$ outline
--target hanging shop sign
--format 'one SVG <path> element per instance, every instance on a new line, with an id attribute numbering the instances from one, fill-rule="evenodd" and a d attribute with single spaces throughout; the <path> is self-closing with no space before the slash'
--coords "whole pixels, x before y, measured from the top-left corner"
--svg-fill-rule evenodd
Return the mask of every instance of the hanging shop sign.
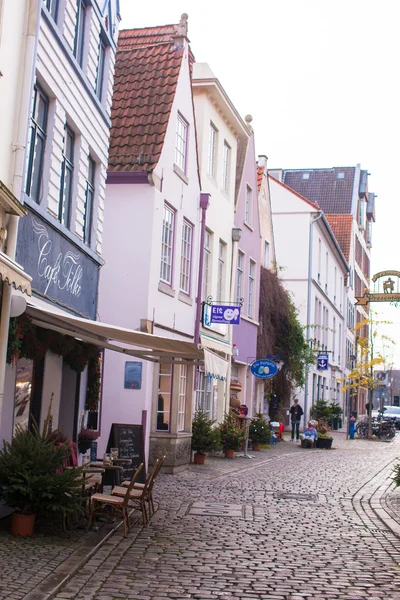
<path id="1" fill-rule="evenodd" d="M 97 295 L 99 271 L 100 264 L 84 252 L 52 224 L 48 222 L 28 207 L 28 215 L 19 221 L 18 242 L 16 260 L 32 278 L 32 289 L 41 295 L 62 305 L 81 315 L 96 320 Z"/>
<path id="2" fill-rule="evenodd" d="M 261 359 L 253 362 L 250 368 L 253 375 L 257 378 L 263 379 L 267 379 L 273 377 L 278 371 L 278 367 L 273 361 L 266 359 Z"/>
<path id="3" fill-rule="evenodd" d="M 356 297 L 356 306 L 366 306 L 370 303 L 375 302 L 389 302 L 397 306 L 400 304 L 400 272 L 393 270 L 386 270 L 378 273 L 373 276 L 372 279 L 373 286 L 371 290 L 367 290 L 362 297 Z"/>
<path id="4" fill-rule="evenodd" d="M 210 322 L 217 324 L 223 324 L 240 325 L 240 306 L 232 305 L 223 305 L 213 304 L 210 308 Z"/>
<path id="5" fill-rule="evenodd" d="M 320 370 L 328 370 L 328 365 L 329 363 L 328 358 L 328 354 L 326 353 L 319 353 L 317 359 L 317 369 Z"/>

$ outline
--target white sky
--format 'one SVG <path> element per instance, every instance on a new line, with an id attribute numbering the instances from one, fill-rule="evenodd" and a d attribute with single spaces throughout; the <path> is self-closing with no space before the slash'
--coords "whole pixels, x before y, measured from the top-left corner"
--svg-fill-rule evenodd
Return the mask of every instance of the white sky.
<path id="1" fill-rule="evenodd" d="M 135 0 L 121 0 L 122 29 L 177 23 L 183 11 L 189 14 L 189 37 L 193 52 L 198 62 L 208 62 L 242 116 L 252 114 L 257 153 L 269 156 L 269 167 L 308 168 L 360 165 L 369 171 L 369 191 L 376 193 L 376 222 L 373 233 L 372 263 L 371 274 L 388 269 L 400 270 L 400 254 L 398 246 L 400 217 L 399 187 L 400 99 L 399 71 L 400 41 L 398 30 L 400 19 L 400 1 L 396 0 L 258 0 L 248 3 L 223 0 L 156 0 L 140 3 Z M 385 331 L 396 341 L 394 360 L 396 368 L 400 368 L 400 310 L 385 304 L 374 304 L 374 309 L 394 324 Z"/>

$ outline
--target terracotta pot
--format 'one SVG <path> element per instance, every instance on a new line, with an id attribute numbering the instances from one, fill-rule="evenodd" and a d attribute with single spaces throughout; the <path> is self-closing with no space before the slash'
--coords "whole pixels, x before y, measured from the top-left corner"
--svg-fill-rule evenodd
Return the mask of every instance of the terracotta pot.
<path id="1" fill-rule="evenodd" d="M 252 450 L 255 451 L 260 451 L 261 449 L 261 444 L 259 443 L 252 443 Z"/>
<path id="2" fill-rule="evenodd" d="M 235 454 L 233 449 L 225 449 L 224 454 L 225 452 L 225 458 L 233 459 Z"/>
<path id="3" fill-rule="evenodd" d="M 206 455 L 198 452 L 197 451 L 194 455 L 194 461 L 193 459 L 194 464 L 203 465 L 205 462 Z"/>
<path id="4" fill-rule="evenodd" d="M 11 524 L 10 531 L 13 536 L 22 536 L 27 537 L 33 535 L 34 524 L 35 520 L 35 514 L 27 514 L 13 513 L 11 516 Z"/>

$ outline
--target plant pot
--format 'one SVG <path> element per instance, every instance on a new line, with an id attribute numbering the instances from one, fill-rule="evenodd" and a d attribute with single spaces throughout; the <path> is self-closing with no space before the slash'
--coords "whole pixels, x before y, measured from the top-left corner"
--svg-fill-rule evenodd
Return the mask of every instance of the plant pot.
<path id="1" fill-rule="evenodd" d="M 81 454 L 85 454 L 92 446 L 93 440 L 80 440 L 82 441 L 78 441 L 78 447 L 79 451 Z"/>
<path id="2" fill-rule="evenodd" d="M 260 451 L 261 449 L 261 444 L 259 443 L 254 443 L 253 441 L 252 446 L 252 450 L 255 451 Z"/>
<path id="3" fill-rule="evenodd" d="M 194 464 L 203 465 L 205 462 L 206 455 L 202 453 L 196 452 L 194 455 L 194 461 L 193 459 Z"/>
<path id="4" fill-rule="evenodd" d="M 21 536 L 25 537 L 32 536 L 34 527 L 35 518 L 35 514 L 29 514 L 13 513 L 11 516 L 11 524 L 10 531 L 13 536 Z"/>
<path id="5" fill-rule="evenodd" d="M 331 438 L 318 438 L 317 440 L 316 447 L 322 449 L 330 449 L 332 445 L 333 439 Z"/>
<path id="6" fill-rule="evenodd" d="M 225 458 L 233 459 L 235 454 L 233 453 L 236 452 L 232 449 L 226 449 L 224 450 L 225 456 Z"/>
<path id="7" fill-rule="evenodd" d="M 339 418 L 337 417 L 333 417 L 332 422 L 333 431 L 334 430 L 338 430 L 339 428 Z"/>

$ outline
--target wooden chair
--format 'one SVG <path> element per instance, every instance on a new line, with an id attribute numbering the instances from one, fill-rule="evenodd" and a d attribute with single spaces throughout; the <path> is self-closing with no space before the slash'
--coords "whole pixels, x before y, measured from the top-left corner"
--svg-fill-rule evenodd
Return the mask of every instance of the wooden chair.
<path id="1" fill-rule="evenodd" d="M 153 465 L 152 470 L 154 469 L 154 473 L 151 484 L 148 489 L 147 493 L 148 495 L 149 512 L 150 518 L 154 513 L 154 506 L 153 497 L 152 493 L 155 481 L 157 476 L 160 471 L 164 461 L 165 461 L 166 455 L 164 455 L 159 459 L 157 459 L 155 464 Z M 135 483 L 134 489 L 142 490 L 146 484 L 140 483 Z M 128 487 L 129 485 L 129 481 L 124 481 L 121 486 Z"/>
<path id="2" fill-rule="evenodd" d="M 89 508 L 89 519 L 87 529 L 89 529 L 91 525 L 93 517 L 96 511 L 101 509 L 106 506 L 110 506 L 112 510 L 118 513 L 123 520 L 124 526 L 124 537 L 126 537 L 130 529 L 128 515 L 128 504 L 130 497 L 129 495 L 133 490 L 136 481 L 143 467 L 143 462 L 138 467 L 133 476 L 127 489 L 127 493 L 125 497 L 120 497 L 116 495 L 112 495 L 100 493 L 97 493 L 91 496 Z"/>

